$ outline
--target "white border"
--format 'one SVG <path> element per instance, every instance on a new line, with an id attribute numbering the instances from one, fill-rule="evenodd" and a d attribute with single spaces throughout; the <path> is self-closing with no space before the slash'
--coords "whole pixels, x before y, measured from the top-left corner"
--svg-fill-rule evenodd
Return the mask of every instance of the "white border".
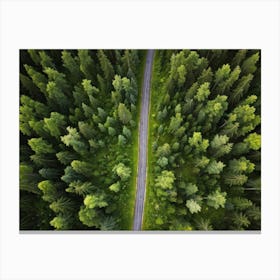
<path id="1" fill-rule="evenodd" d="M 18 1 L 10 0 L 1 2 L 1 111 L 1 176 L 0 211 L 1 215 L 0 264 L 0 279 L 6 279 L 175 279 L 280 279 L 279 232 L 279 142 L 279 48 L 279 2 L 266 0 L 260 1 L 139 1 L 64 1 Z M 253 235 L 223 234 L 171 235 L 165 234 L 142 235 L 125 234 L 107 235 L 31 234 L 19 234 L 18 227 L 18 65 L 18 51 L 22 48 L 262 48 L 262 233 Z"/>

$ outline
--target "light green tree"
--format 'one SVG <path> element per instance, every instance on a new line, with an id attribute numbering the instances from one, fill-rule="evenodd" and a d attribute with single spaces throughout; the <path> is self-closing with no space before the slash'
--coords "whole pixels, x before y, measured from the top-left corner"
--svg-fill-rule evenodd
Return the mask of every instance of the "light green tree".
<path id="1" fill-rule="evenodd" d="M 207 99 L 210 94 L 210 88 L 209 90 L 210 84 L 209 82 L 206 82 L 204 83 L 199 87 L 195 96 L 194 97 L 197 101 L 201 102 Z"/>
<path id="2" fill-rule="evenodd" d="M 248 145 L 250 149 L 255 150 L 259 150 L 261 147 L 261 135 L 260 135 L 256 133 L 252 133 L 250 134 L 244 139 L 244 143 L 246 143 Z"/>
<path id="3" fill-rule="evenodd" d="M 70 183 L 68 188 L 65 190 L 68 192 L 77 194 L 81 196 L 85 196 L 88 194 L 93 193 L 96 189 L 96 187 L 91 183 L 93 182 L 83 182 L 79 180 L 78 180 Z"/>
<path id="4" fill-rule="evenodd" d="M 219 161 L 218 162 L 215 160 L 211 160 L 209 164 L 208 164 L 206 168 L 206 172 L 209 174 L 219 174 L 224 170 L 222 169 L 226 166 L 225 165 L 223 162 Z"/>
<path id="5" fill-rule="evenodd" d="M 220 207 L 224 208 L 226 201 L 226 192 L 221 192 L 219 188 L 214 191 L 215 192 L 210 193 L 207 197 L 207 205 L 212 207 L 216 209 L 220 208 Z"/>
<path id="6" fill-rule="evenodd" d="M 118 164 L 114 166 L 112 171 L 121 178 L 122 181 L 126 181 L 130 178 L 131 174 L 131 170 L 130 167 L 126 166 L 122 163 L 118 163 Z"/>
<path id="7" fill-rule="evenodd" d="M 125 104 L 121 103 L 120 103 L 118 107 L 118 115 L 120 120 L 123 124 L 127 124 L 132 120 L 132 116 L 130 111 L 126 108 Z"/>
<path id="8" fill-rule="evenodd" d="M 120 191 L 121 187 L 120 182 L 117 182 L 109 186 L 110 191 L 115 192 L 116 193 Z"/>
<path id="9" fill-rule="evenodd" d="M 59 138 L 64 128 L 65 130 L 66 126 L 66 122 L 65 117 L 61 114 L 57 112 L 51 112 L 51 114 L 49 118 L 44 118 L 44 124 L 45 122 L 44 128 L 50 132 L 50 135 L 55 136 L 53 137 Z"/>
<path id="10" fill-rule="evenodd" d="M 42 154 L 55 153 L 55 151 L 52 145 L 47 142 L 47 141 L 42 138 L 33 138 L 28 140 L 28 143 L 31 148 L 35 153 Z"/>
<path id="11" fill-rule="evenodd" d="M 201 211 L 201 207 L 195 200 L 191 199 L 186 201 L 186 206 L 189 210 L 191 214 L 200 212 Z"/>
<path id="12" fill-rule="evenodd" d="M 188 183 L 186 186 L 186 194 L 189 196 L 195 194 L 198 190 L 198 189 L 197 185 L 192 183 Z"/>

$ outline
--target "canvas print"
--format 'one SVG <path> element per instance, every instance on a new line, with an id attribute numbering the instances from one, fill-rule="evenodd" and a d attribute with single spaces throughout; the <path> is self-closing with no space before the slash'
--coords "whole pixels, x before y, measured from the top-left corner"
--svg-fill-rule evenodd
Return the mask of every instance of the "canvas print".
<path id="1" fill-rule="evenodd" d="M 119 49 L 93 50 L 82 49 L 74 50 L 47 50 L 29 49 L 19 51 L 20 63 L 20 104 L 19 111 L 20 133 L 20 214 L 19 229 L 24 230 L 132 231 L 178 231 L 261 230 L 261 49 L 193 49 L 123 50 Z"/>

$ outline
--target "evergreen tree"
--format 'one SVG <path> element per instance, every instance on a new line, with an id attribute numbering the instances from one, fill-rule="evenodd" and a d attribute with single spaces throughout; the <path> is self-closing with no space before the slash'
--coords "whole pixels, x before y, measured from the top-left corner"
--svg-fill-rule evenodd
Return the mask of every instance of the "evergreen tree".
<path id="1" fill-rule="evenodd" d="M 220 189 L 216 189 L 215 191 L 208 195 L 207 200 L 207 204 L 212 207 L 216 209 L 218 209 L 220 207 L 224 208 L 225 207 L 226 197 L 226 192 L 221 192 Z"/>
<path id="2" fill-rule="evenodd" d="M 125 104 L 121 103 L 120 103 L 118 107 L 118 115 L 120 120 L 123 124 L 127 124 L 132 120 L 132 116 L 130 111 L 126 108 Z"/>
<path id="3" fill-rule="evenodd" d="M 78 50 L 78 55 L 80 63 L 80 70 L 83 74 L 86 79 L 94 81 L 94 76 L 96 72 L 95 71 L 95 67 L 94 69 L 95 64 L 88 50 Z"/>
<path id="4" fill-rule="evenodd" d="M 105 79 L 107 82 L 107 89 L 109 89 L 109 87 L 114 76 L 114 71 L 113 67 L 111 63 L 105 54 L 103 50 L 99 50 L 98 53 L 98 57 L 101 67 L 102 70 L 104 74 Z"/>
<path id="5" fill-rule="evenodd" d="M 56 112 L 52 112 L 50 116 L 50 118 L 44 118 L 44 124 L 45 122 L 44 128 L 49 131 L 50 135 L 51 135 L 57 138 L 60 138 L 60 134 L 61 135 L 63 130 L 65 129 L 66 125 L 65 117 L 62 115 Z"/>

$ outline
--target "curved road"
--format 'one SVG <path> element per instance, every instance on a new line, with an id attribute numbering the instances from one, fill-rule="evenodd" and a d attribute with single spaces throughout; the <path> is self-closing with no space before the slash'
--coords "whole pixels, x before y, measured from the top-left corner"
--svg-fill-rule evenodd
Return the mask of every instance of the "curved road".
<path id="1" fill-rule="evenodd" d="M 137 231 L 141 230 L 142 224 L 144 206 L 145 194 L 146 183 L 147 163 L 148 132 L 149 107 L 150 97 L 150 85 L 152 69 L 154 50 L 148 50 L 147 54 L 146 61 L 142 91 L 141 107 L 140 124 L 139 131 L 138 164 L 137 185 L 136 200 L 134 214 L 134 223 L 133 230 Z"/>

